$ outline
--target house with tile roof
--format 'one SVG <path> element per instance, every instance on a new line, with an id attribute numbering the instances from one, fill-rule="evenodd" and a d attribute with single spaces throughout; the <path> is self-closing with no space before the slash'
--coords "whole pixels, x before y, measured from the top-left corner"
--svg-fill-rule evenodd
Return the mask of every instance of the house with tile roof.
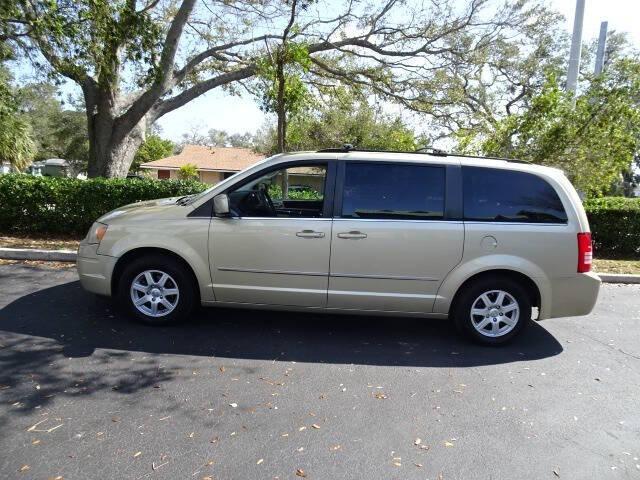
<path id="1" fill-rule="evenodd" d="M 200 181 L 210 184 L 214 184 L 252 165 L 265 158 L 265 156 L 257 153 L 250 149 L 233 147 L 213 147 L 197 145 L 185 145 L 183 149 L 179 154 L 154 161 L 141 164 L 140 168 L 149 171 L 154 178 L 163 179 L 171 179 L 178 178 L 178 172 L 181 167 L 188 164 L 196 165 Z"/>

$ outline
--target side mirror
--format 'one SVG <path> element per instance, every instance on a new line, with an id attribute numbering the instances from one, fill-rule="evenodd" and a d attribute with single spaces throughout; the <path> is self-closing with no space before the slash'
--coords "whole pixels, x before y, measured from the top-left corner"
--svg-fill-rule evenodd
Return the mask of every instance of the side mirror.
<path id="1" fill-rule="evenodd" d="M 213 200 L 214 204 L 214 212 L 215 216 L 220 217 L 224 217 L 229 216 L 230 212 L 229 205 L 229 197 L 225 194 L 220 194 L 215 196 Z"/>

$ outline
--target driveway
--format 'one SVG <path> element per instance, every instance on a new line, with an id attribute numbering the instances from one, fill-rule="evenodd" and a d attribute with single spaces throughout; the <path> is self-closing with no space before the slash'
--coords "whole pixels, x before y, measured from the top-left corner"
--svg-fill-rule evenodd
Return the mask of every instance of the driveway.
<path id="1" fill-rule="evenodd" d="M 532 326 L 522 338 L 506 348 L 482 348 L 460 340 L 446 321 L 211 309 L 201 311 L 188 325 L 154 328 L 130 323 L 114 311 L 110 302 L 81 291 L 74 271 L 16 265 L 0 265 L 0 474 L 1 478 L 67 479 L 529 479 L 640 478 L 640 286 L 604 285 L 595 313 L 587 317 L 549 320 Z"/>

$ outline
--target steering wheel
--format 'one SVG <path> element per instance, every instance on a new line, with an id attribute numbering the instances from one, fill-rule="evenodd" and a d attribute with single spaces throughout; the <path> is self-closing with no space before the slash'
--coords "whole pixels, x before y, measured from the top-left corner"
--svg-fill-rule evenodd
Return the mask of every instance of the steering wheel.
<path id="1" fill-rule="evenodd" d="M 260 199 L 260 203 L 264 205 L 269 211 L 272 216 L 276 216 L 276 209 L 272 200 L 265 185 L 266 184 L 260 184 L 257 193 Z"/>

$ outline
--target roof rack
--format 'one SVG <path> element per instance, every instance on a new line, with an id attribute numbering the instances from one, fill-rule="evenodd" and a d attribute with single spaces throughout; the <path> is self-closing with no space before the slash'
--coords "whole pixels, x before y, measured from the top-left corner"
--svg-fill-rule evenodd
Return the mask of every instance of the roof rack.
<path id="1" fill-rule="evenodd" d="M 448 153 L 443 150 L 431 147 L 424 147 L 417 149 L 414 151 L 390 150 L 372 149 L 358 149 L 352 144 L 345 143 L 342 147 L 338 147 L 322 149 L 315 151 L 318 153 L 338 153 L 361 152 L 393 153 L 416 154 L 426 154 L 436 156 L 455 156 L 469 158 L 473 158 L 495 160 L 499 160 L 514 163 L 531 164 L 532 162 L 524 160 L 489 156 L 472 155 L 468 154 L 452 153 Z"/>
<path id="2" fill-rule="evenodd" d="M 345 144 L 341 147 L 336 147 L 317 150 L 316 153 L 338 153 L 361 152 L 393 153 L 416 154 L 426 154 L 442 156 L 447 156 L 448 154 L 444 151 L 427 147 L 419 149 L 414 151 L 394 150 L 370 149 L 360 149 L 351 144 Z"/>
<path id="3" fill-rule="evenodd" d="M 512 163 L 531 164 L 533 163 L 526 160 L 507 158 L 503 157 L 487 156 L 464 154 L 454 153 L 450 155 L 459 156 L 457 157 L 472 158 L 482 159 L 497 160 L 504 161 Z"/>

